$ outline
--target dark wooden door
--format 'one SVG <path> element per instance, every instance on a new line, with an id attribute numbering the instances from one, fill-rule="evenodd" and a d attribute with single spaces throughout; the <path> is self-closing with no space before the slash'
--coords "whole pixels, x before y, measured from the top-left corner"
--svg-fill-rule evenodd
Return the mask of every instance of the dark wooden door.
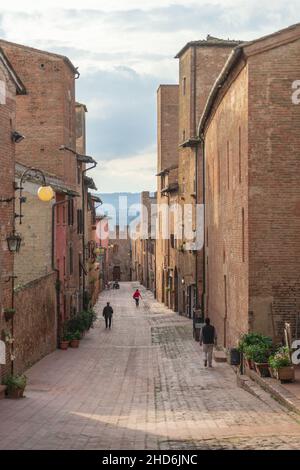
<path id="1" fill-rule="evenodd" d="M 120 266 L 114 266 L 113 271 L 113 281 L 120 281 L 121 279 L 121 277 Z"/>

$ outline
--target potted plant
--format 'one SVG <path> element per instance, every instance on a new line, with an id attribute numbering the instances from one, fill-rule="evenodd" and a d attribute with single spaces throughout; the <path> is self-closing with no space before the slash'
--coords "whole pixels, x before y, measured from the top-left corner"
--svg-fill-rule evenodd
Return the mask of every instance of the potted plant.
<path id="1" fill-rule="evenodd" d="M 4 311 L 5 320 L 8 321 L 12 319 L 15 313 L 15 309 L 13 308 L 5 308 Z"/>
<path id="2" fill-rule="evenodd" d="M 271 350 L 272 346 L 272 338 L 263 335 L 259 333 L 251 332 L 243 335 L 240 340 L 238 346 L 238 350 L 243 354 L 246 367 L 250 369 L 255 369 L 254 359 L 254 355 L 257 354 L 259 349 L 263 349 L 266 351 Z M 256 355 L 257 359 L 263 359 L 257 356 Z M 254 347 L 252 346 L 260 346 L 260 348 Z"/>
<path id="3" fill-rule="evenodd" d="M 19 398 L 23 397 L 24 390 L 26 386 L 27 380 L 26 376 L 24 375 L 11 375 L 7 377 L 6 377 L 3 382 L 6 387 L 6 396 L 9 398 Z"/>
<path id="4" fill-rule="evenodd" d="M 295 381 L 295 373 L 294 368 L 291 362 L 290 356 L 290 352 L 288 347 L 280 347 L 274 354 L 269 357 L 269 361 L 270 371 L 272 377 L 283 382 L 290 381 Z"/>
<path id="5" fill-rule="evenodd" d="M 244 347 L 243 352 L 245 363 L 246 367 L 251 370 L 254 370 L 253 351 L 252 352 L 254 345 L 248 345 Z"/>
<path id="6" fill-rule="evenodd" d="M 270 352 L 264 344 L 258 344 L 252 346 L 252 356 L 251 358 L 254 364 L 254 368 L 257 373 L 262 377 L 269 377 L 270 375 L 269 368 L 268 359 L 270 355 Z"/>
<path id="7" fill-rule="evenodd" d="M 65 333 L 61 341 L 60 342 L 60 349 L 65 350 L 67 350 L 70 342 L 72 339 L 72 335 L 69 333 Z"/>
<path id="8" fill-rule="evenodd" d="M 72 332 L 71 338 L 72 338 L 70 342 L 70 346 L 73 348 L 78 348 L 79 346 L 80 341 L 81 337 L 81 333 L 79 330 L 73 333 Z"/>

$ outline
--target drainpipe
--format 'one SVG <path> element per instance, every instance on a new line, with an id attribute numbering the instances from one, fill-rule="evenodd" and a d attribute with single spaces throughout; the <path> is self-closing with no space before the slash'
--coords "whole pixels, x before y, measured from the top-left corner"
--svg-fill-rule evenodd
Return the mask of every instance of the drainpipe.
<path id="1" fill-rule="evenodd" d="M 64 204 L 68 201 L 64 200 L 53 203 L 52 208 L 52 247 L 51 260 L 52 270 L 56 272 L 56 293 L 57 315 L 57 345 L 59 345 L 61 329 L 62 324 L 61 326 L 60 297 L 60 291 L 61 293 L 60 284 L 60 275 L 59 271 L 56 266 L 55 259 L 55 210 L 57 206 Z"/>
<path id="2" fill-rule="evenodd" d="M 206 254 L 205 250 L 206 244 L 206 229 L 205 231 L 206 223 L 206 209 L 205 204 L 206 198 L 206 194 L 205 179 L 206 181 L 205 172 L 205 139 L 203 133 L 200 138 L 201 142 L 202 164 L 202 184 L 203 190 L 202 188 L 203 194 L 203 220 L 204 224 L 203 231 L 204 229 L 203 245 L 203 249 L 202 272 L 202 279 L 203 277 L 202 286 L 202 315 L 204 320 L 205 314 L 205 307 L 206 279 Z"/>
<path id="3" fill-rule="evenodd" d="M 196 231 L 197 229 L 197 214 L 198 194 L 198 144 L 196 144 L 195 149 L 195 183 L 196 203 L 195 213 Z M 196 302 L 195 309 L 198 309 L 199 307 L 198 281 L 198 249 L 196 249 L 195 254 L 195 272 L 196 292 Z M 197 230 L 196 232 L 196 240 L 197 238 Z"/>
<path id="4" fill-rule="evenodd" d="M 87 171 L 89 171 L 93 169 L 97 166 L 97 162 L 94 162 L 91 167 L 87 168 L 86 169 L 82 171 L 82 214 L 83 224 L 82 229 L 83 229 L 82 250 L 82 263 L 85 268 L 85 190 L 84 177 Z M 83 271 L 83 284 L 82 301 L 83 303 L 85 291 L 85 274 Z"/>

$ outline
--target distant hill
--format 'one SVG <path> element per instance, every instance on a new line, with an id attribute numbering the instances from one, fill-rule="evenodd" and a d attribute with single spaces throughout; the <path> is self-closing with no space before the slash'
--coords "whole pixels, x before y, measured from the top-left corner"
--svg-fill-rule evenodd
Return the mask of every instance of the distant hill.
<path id="1" fill-rule="evenodd" d="M 96 193 L 101 199 L 103 203 L 103 206 L 100 206 L 97 211 L 97 214 L 104 214 L 110 216 L 112 216 L 110 208 L 107 206 L 111 206 L 116 210 L 117 224 L 119 223 L 120 210 L 123 210 L 124 215 L 126 211 L 126 201 L 127 203 L 127 225 L 140 214 L 135 211 L 132 215 L 132 212 L 129 216 L 128 212 L 131 206 L 135 204 L 140 204 L 141 194 L 139 193 L 119 192 L 121 193 L 116 192 L 114 193 Z M 123 206 L 123 209 L 119 206 Z M 122 216 L 125 217 L 125 215 Z"/>

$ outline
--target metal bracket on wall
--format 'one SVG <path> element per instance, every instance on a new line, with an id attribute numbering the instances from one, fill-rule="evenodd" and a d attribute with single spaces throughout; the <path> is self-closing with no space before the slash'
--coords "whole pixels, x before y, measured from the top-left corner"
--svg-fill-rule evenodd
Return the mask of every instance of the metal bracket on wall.
<path id="1" fill-rule="evenodd" d="M 15 198 L 16 197 L 12 197 L 10 198 L 0 198 L 0 203 L 7 203 L 12 202 Z"/>

